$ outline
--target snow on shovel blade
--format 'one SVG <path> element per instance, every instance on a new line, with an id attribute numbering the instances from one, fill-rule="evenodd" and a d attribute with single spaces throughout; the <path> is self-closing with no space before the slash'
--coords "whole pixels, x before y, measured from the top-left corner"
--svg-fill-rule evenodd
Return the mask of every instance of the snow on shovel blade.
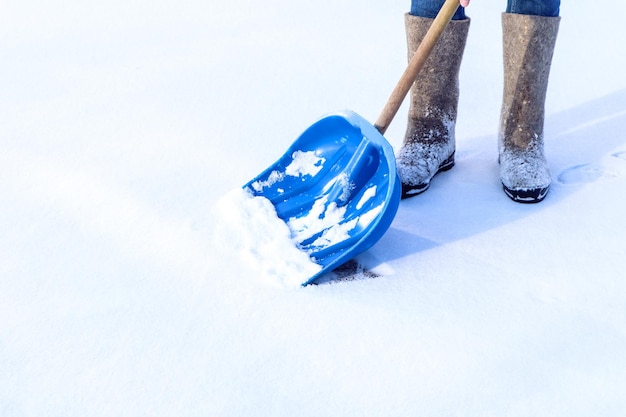
<path id="1" fill-rule="evenodd" d="M 310 284 L 322 275 L 341 265 L 372 246 L 380 239 L 390 225 L 397 211 L 400 200 L 401 186 L 396 172 L 395 159 L 391 146 L 379 132 L 362 117 L 351 111 L 325 116 L 307 129 L 277 162 L 244 186 L 255 196 L 267 198 L 274 205 L 278 217 L 285 222 L 291 231 L 294 244 L 301 250 L 309 254 L 311 260 L 322 267 L 319 272 L 305 281 L 303 285 Z"/>

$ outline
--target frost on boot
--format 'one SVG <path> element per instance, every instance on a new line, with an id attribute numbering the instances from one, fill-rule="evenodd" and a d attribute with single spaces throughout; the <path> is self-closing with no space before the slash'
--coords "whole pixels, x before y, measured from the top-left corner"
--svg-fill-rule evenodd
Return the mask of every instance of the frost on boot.
<path id="1" fill-rule="evenodd" d="M 455 140 L 455 126 L 459 95 L 459 83 L 458 76 L 470 23 L 469 19 L 450 22 L 427 58 L 411 89 L 407 129 L 402 147 L 397 154 L 397 170 L 402 183 L 402 198 L 414 196 L 427 190 L 433 177 L 439 172 L 452 168 L 454 164 Z M 406 14 L 405 19 L 407 38 L 408 59 L 410 60 L 433 22 L 433 19 L 414 16 Z"/>
<path id="2" fill-rule="evenodd" d="M 397 170 L 402 183 L 402 197 L 407 198 L 421 193 L 427 190 L 431 180 L 437 173 L 451 169 L 454 165 L 455 140 L 454 135 L 454 120 L 440 118 L 438 119 L 423 119 L 418 123 L 414 124 L 413 128 L 408 132 L 403 146 L 397 156 Z"/>
<path id="3" fill-rule="evenodd" d="M 500 151 L 500 176 L 505 194 L 514 201 L 522 203 L 537 203 L 542 201 L 547 195 L 551 181 L 551 176 L 546 159 L 543 153 L 543 146 L 540 140 L 535 140 L 528 148 L 522 149 L 517 149 L 511 146 L 504 148 Z"/>

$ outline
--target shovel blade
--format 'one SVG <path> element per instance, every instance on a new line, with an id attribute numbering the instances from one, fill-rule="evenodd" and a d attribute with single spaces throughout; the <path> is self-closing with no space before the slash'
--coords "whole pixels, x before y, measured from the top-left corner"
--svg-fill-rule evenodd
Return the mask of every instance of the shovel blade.
<path id="1" fill-rule="evenodd" d="M 303 285 L 311 284 L 318 278 L 368 249 L 380 239 L 391 224 L 400 203 L 401 186 L 396 171 L 395 159 L 392 147 L 377 129 L 352 110 L 325 116 L 308 128 L 290 147 L 284 155 L 262 173 L 243 186 L 254 195 L 266 198 L 274 205 L 278 217 L 286 223 L 291 231 L 294 244 L 300 249 L 308 253 L 311 259 L 322 267 L 321 271 L 307 280 Z"/>

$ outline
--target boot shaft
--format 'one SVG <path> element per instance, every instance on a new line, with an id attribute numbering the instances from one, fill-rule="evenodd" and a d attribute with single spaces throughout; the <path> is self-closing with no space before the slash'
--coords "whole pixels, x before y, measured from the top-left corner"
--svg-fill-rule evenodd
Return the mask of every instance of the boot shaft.
<path id="1" fill-rule="evenodd" d="M 501 146 L 514 147 L 523 150 L 532 145 L 540 145 L 543 141 L 543 132 L 546 94 L 551 64 L 560 21 L 560 17 L 549 17 L 502 13 L 503 43 L 504 85 L 501 115 L 500 140 Z"/>
<path id="2" fill-rule="evenodd" d="M 444 118 L 452 121 L 456 121 L 459 92 L 459 85 L 458 76 L 470 24 L 470 19 L 450 21 L 431 53 L 417 77 L 411 90 L 410 99 L 409 121 L 426 117 Z M 411 59 L 432 23 L 433 19 L 405 14 L 405 20 L 407 39 L 407 59 Z"/>

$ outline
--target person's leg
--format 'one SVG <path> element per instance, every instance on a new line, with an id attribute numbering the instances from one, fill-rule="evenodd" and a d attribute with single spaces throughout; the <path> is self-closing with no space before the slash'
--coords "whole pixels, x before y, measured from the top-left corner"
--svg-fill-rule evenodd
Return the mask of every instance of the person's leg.
<path id="1" fill-rule="evenodd" d="M 412 0 L 411 3 L 410 15 L 427 18 L 434 19 L 438 13 L 445 1 L 446 0 Z M 459 6 L 455 14 L 452 18 L 452 20 L 462 20 L 466 19 L 465 10 L 463 7 Z"/>
<path id="2" fill-rule="evenodd" d="M 536 0 L 509 0 L 509 9 L 517 12 L 502 13 L 504 67 L 504 86 L 498 143 L 499 147 L 500 177 L 505 192 L 512 200 L 524 203 L 534 203 L 542 201 L 549 189 L 551 178 L 544 152 L 544 134 L 545 100 L 552 58 L 560 20 L 558 16 L 559 3 L 551 0 L 543 2 Z M 532 12 L 532 14 L 521 14 L 516 11 Z M 549 12 L 550 16 L 534 15 Z"/>
<path id="3" fill-rule="evenodd" d="M 407 128 L 403 144 L 397 155 L 397 166 L 403 189 L 402 198 L 417 195 L 427 189 L 433 176 L 441 171 L 449 169 L 454 165 L 455 139 L 455 128 L 459 91 L 458 75 L 470 22 L 468 18 L 451 21 L 435 46 L 413 84 L 410 95 L 410 103 Z M 409 61 L 432 23 L 433 18 L 414 15 L 410 13 L 405 16 L 408 52 Z M 412 12 L 425 13 L 428 7 L 436 14 L 443 1 L 421 1 L 413 0 Z M 421 8 L 415 7 L 419 4 Z"/>
<path id="4" fill-rule="evenodd" d="M 508 0 L 507 5 L 506 13 L 541 16 L 548 17 L 555 17 L 559 16 L 560 10 L 560 0 Z"/>

